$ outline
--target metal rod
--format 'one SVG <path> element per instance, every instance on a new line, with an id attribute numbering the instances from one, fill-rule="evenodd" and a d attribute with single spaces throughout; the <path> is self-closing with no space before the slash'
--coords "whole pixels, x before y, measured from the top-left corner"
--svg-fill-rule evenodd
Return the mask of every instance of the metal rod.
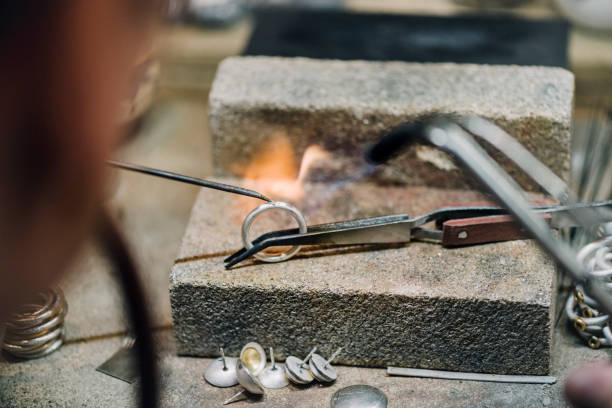
<path id="1" fill-rule="evenodd" d="M 226 405 L 231 403 L 237 401 L 238 398 L 246 393 L 246 390 L 242 390 L 223 402 L 223 405 Z"/>
<path id="2" fill-rule="evenodd" d="M 227 370 L 226 360 L 223 348 L 220 348 L 220 351 L 223 364 L 223 369 L 224 371 Z"/>
<path id="3" fill-rule="evenodd" d="M 387 374 L 390 376 L 396 376 L 415 377 L 454 380 L 477 381 L 493 382 L 514 383 L 539 384 L 553 384 L 557 381 L 556 377 L 550 376 L 516 375 L 504 375 L 477 373 L 459 372 L 433 370 L 395 367 L 387 367 Z"/>
<path id="4" fill-rule="evenodd" d="M 493 145 L 496 149 L 502 152 L 535 181 L 542 188 L 555 198 L 562 204 L 572 204 L 578 201 L 575 195 L 564 181 L 560 178 L 515 139 L 495 124 L 479 117 L 469 116 L 459 120 L 459 124 L 469 132 Z M 570 211 L 569 215 L 580 225 L 587 229 L 592 226 L 598 227 L 600 219 L 595 211 Z"/>
<path id="5" fill-rule="evenodd" d="M 559 266 L 569 273 L 574 280 L 581 281 L 587 278 L 584 267 L 576 259 L 576 254 L 568 245 L 556 239 L 542 219 L 532 212 L 527 203 L 519 193 L 520 187 L 511 179 L 504 172 L 473 139 L 467 132 L 457 125 L 449 121 L 434 124 L 426 129 L 423 136 L 432 144 L 452 154 L 459 159 L 466 168 L 486 186 L 517 220 L 539 243 L 544 250 L 556 261 Z M 602 288 L 595 284 L 590 287 L 594 298 L 601 304 L 603 310 L 609 313 L 612 309 L 612 300 L 607 296 Z"/>
<path id="6" fill-rule="evenodd" d="M 106 162 L 111 166 L 122 169 L 141 173 L 154 176 L 208 188 L 235 194 L 247 196 L 263 200 L 271 203 L 271 199 L 258 192 L 248 189 L 217 182 L 210 181 L 161 170 L 138 165 L 114 161 L 110 160 Z"/>
<path id="7" fill-rule="evenodd" d="M 317 346 L 315 346 L 309 353 L 304 360 L 303 359 L 299 367 L 304 367 L 305 364 L 307 364 L 311 357 L 316 351 L 317 350 Z"/>
<path id="8" fill-rule="evenodd" d="M 326 362 L 326 366 L 328 366 L 343 349 L 343 347 L 340 347 L 334 352 Z"/>

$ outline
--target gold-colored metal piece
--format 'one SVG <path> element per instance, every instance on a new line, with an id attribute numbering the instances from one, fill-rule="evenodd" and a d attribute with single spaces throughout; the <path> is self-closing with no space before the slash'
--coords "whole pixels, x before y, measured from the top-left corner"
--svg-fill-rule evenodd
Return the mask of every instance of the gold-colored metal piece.
<path id="1" fill-rule="evenodd" d="M 593 336 L 589 338 L 588 343 L 589 347 L 593 349 L 597 349 L 601 346 L 601 342 L 599 338 L 595 336 Z"/>
<path id="2" fill-rule="evenodd" d="M 585 321 L 580 318 L 576 317 L 573 322 L 576 329 L 580 331 L 584 331 L 585 330 L 587 326 Z"/>
<path id="3" fill-rule="evenodd" d="M 245 365 L 251 372 L 255 370 L 258 365 L 259 365 L 261 360 L 259 353 L 254 349 L 250 348 L 246 350 L 245 351 L 242 357 L 242 360 Z"/>
<path id="4" fill-rule="evenodd" d="M 575 289 L 574 292 L 574 301 L 575 299 L 576 303 L 581 304 L 584 302 L 584 296 L 583 292 L 577 289 Z"/>
<path id="5" fill-rule="evenodd" d="M 260 374 L 264 369 L 266 364 L 267 358 L 265 352 L 260 344 L 254 342 L 250 342 L 245 345 L 242 349 L 240 353 L 240 360 L 243 364 L 252 374 L 256 376 Z"/>
<path id="6" fill-rule="evenodd" d="M 582 317 L 589 318 L 595 317 L 594 316 L 593 310 L 589 307 L 583 304 L 581 306 L 580 304 L 581 313 Z"/>

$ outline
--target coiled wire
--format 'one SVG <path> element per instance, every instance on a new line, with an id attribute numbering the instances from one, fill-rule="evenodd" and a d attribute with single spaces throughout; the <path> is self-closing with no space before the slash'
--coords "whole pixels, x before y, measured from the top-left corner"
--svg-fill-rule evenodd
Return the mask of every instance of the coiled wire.
<path id="1" fill-rule="evenodd" d="M 577 332 L 587 343 L 591 348 L 596 349 L 602 346 L 612 346 L 612 332 L 610 328 L 610 316 L 599 312 L 597 302 L 587 294 L 583 284 L 577 284 L 573 294 L 568 297 L 565 307 L 565 311 L 568 318 L 572 323 Z M 604 239 L 590 243 L 581 248 L 578 254 L 578 261 L 585 265 L 589 276 L 603 286 L 606 290 L 612 294 L 612 235 Z"/>
<path id="2" fill-rule="evenodd" d="M 2 347 L 4 351 L 18 358 L 31 359 L 42 357 L 50 354 L 60 348 L 63 343 L 65 335 L 64 321 L 68 308 L 62 289 L 56 288 L 40 293 L 33 303 L 24 305 L 18 313 L 13 314 L 11 321 L 7 322 Z"/>

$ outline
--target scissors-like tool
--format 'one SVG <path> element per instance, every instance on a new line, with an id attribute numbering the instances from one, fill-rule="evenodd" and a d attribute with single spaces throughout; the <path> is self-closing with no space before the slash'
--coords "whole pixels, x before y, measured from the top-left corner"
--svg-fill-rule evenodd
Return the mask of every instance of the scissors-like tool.
<path id="1" fill-rule="evenodd" d="M 528 238 L 527 234 L 515 223 L 503 207 L 489 206 L 446 207 L 412 218 L 407 214 L 391 215 L 315 225 L 306 227 L 303 218 L 297 209 L 285 203 L 268 203 L 256 208 L 244 221 L 242 235 L 245 247 L 225 259 L 227 269 L 252 256 L 267 262 L 277 262 L 289 259 L 297 252 L 302 245 L 340 245 L 405 243 L 413 240 L 437 243 L 447 247 L 452 247 Z M 596 202 L 565 205 L 545 205 L 531 207 L 554 228 L 577 226 L 575 219 L 577 213 L 584 212 L 608 213 L 602 218 L 612 220 L 612 200 Z M 259 213 L 272 209 L 280 209 L 289 212 L 298 222 L 299 228 L 276 231 L 264 234 L 252 241 L 248 240 L 248 232 L 252 221 Z M 268 248 L 292 246 L 289 250 L 278 255 L 268 256 L 260 253 Z M 436 229 L 423 228 L 424 225 L 435 221 Z"/>

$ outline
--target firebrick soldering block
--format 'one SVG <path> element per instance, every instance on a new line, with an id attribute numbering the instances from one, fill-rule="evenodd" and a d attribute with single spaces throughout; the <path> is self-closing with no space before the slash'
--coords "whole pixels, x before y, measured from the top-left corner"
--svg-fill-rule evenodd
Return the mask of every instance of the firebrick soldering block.
<path id="1" fill-rule="evenodd" d="M 493 121 L 512 135 L 561 177 L 567 178 L 569 167 L 570 135 L 574 88 L 574 75 L 565 69 L 548 67 L 496 66 L 446 63 L 442 64 L 317 60 L 301 58 L 255 57 L 231 57 L 220 64 L 210 95 L 210 125 L 213 137 L 215 168 L 218 176 L 236 175 L 243 176 L 249 164 L 279 133 L 287 136 L 299 158 L 307 146 L 318 144 L 335 154 L 335 161 L 331 173 L 340 168 L 350 170 L 362 166 L 355 158 L 360 158 L 364 148 L 394 126 L 436 112 L 451 114 L 476 114 Z M 461 188 L 472 183 L 448 158 L 421 145 L 414 148 L 377 172 L 378 179 L 396 183 L 453 188 Z M 500 155 L 492 152 L 508 172 L 526 188 L 536 190 L 529 179 Z"/>
<path id="2" fill-rule="evenodd" d="M 196 201 L 184 239 L 170 278 L 170 293 L 175 334 L 179 352 L 185 355 L 214 356 L 222 346 L 227 354 L 236 355 L 247 341 L 257 341 L 265 347 L 273 346 L 277 358 L 283 359 L 289 355 L 303 357 L 316 345 L 323 356 L 329 356 L 338 346 L 346 347 L 335 361 L 344 364 L 383 367 L 388 365 L 505 374 L 548 374 L 550 361 L 555 267 L 532 240 L 523 240 L 449 249 L 430 243 L 414 242 L 394 245 L 335 248 L 306 247 L 295 257 L 285 262 L 273 264 L 249 260 L 229 270 L 224 270 L 223 257 L 242 247 L 240 227 L 246 213 L 260 202 L 204 189 Z M 404 212 L 415 215 L 446 205 L 478 201 L 483 198 L 471 191 L 417 187 L 387 187 L 363 183 L 330 192 L 327 185 L 309 184 L 302 205 L 309 224 Z M 262 220 L 265 231 L 273 228 Z"/>

